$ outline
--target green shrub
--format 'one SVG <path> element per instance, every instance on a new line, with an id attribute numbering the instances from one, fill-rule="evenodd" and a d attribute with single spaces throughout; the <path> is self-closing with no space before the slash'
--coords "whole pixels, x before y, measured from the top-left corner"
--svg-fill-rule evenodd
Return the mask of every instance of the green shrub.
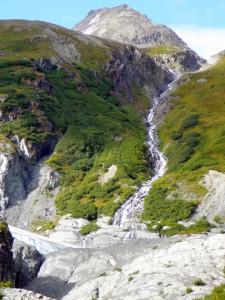
<path id="1" fill-rule="evenodd" d="M 223 224 L 224 223 L 222 219 L 220 218 L 222 217 L 216 216 L 215 216 L 213 220 L 217 223 L 219 224 Z"/>
<path id="2" fill-rule="evenodd" d="M 223 284 L 219 286 L 214 288 L 212 291 L 210 295 L 205 296 L 202 300 L 224 300 L 225 298 L 225 284 Z"/>
<path id="3" fill-rule="evenodd" d="M 202 280 L 201 278 L 197 278 L 193 281 L 193 285 L 198 286 L 205 286 L 205 284 Z"/>
<path id="4" fill-rule="evenodd" d="M 128 282 L 130 282 L 135 279 L 134 278 L 133 276 L 129 276 L 128 278 Z"/>
<path id="5" fill-rule="evenodd" d="M 206 218 L 201 218 L 203 219 L 198 220 L 195 224 L 191 225 L 180 232 L 183 234 L 198 234 L 202 233 L 207 232 L 213 227 L 212 224 L 209 223 Z"/>
<path id="6" fill-rule="evenodd" d="M 37 227 L 41 227 L 41 231 L 44 232 L 48 230 L 51 230 L 55 228 L 57 222 L 55 221 L 47 220 L 43 220 L 41 218 L 34 220 L 32 223 L 33 227 L 34 225 L 34 230 L 35 232 Z"/>
<path id="7" fill-rule="evenodd" d="M 191 216 L 194 211 L 196 207 L 196 203 L 194 201 L 176 200 L 172 200 L 166 199 L 168 189 L 156 186 L 153 186 L 145 200 L 144 205 L 144 212 L 142 216 L 143 220 L 158 221 L 166 221 L 168 224 L 177 222 L 181 220 L 186 219 Z"/>
<path id="8" fill-rule="evenodd" d="M 193 290 L 189 287 L 187 287 L 186 290 L 186 294 L 189 294 L 193 292 Z"/>
<path id="9" fill-rule="evenodd" d="M 199 124 L 199 115 L 195 114 L 194 114 L 190 116 L 184 120 L 182 125 L 181 128 L 183 130 L 184 130 L 197 125 Z"/>
<path id="10" fill-rule="evenodd" d="M 7 282 L 0 282 L 0 288 L 12 288 L 13 286 L 11 282 L 9 281 L 5 281 Z"/>
<path id="11" fill-rule="evenodd" d="M 170 138 L 174 140 L 178 140 L 181 139 L 183 134 L 182 131 L 175 131 L 171 133 Z"/>
<path id="12" fill-rule="evenodd" d="M 97 231 L 100 227 L 95 223 L 97 222 L 92 222 L 89 224 L 85 225 L 81 227 L 81 235 L 86 235 L 92 232 L 93 232 Z"/>

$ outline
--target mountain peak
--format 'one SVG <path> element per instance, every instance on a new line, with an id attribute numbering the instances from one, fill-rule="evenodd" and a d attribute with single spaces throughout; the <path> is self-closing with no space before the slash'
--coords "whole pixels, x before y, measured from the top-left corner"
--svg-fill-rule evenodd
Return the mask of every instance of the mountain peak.
<path id="1" fill-rule="evenodd" d="M 97 36 L 106 39 L 114 40 L 123 43 L 135 45 L 141 47 L 148 47 L 162 45 L 171 45 L 183 48 L 187 46 L 176 34 L 173 30 L 165 26 L 166 25 L 155 24 L 145 15 L 137 11 L 125 4 L 112 8 L 103 8 L 90 12 L 85 19 L 72 28 L 82 32 L 85 34 Z"/>

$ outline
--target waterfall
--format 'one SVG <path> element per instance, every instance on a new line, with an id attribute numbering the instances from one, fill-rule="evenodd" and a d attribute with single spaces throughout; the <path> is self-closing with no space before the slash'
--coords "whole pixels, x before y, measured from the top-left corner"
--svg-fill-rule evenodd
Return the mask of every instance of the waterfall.
<path id="1" fill-rule="evenodd" d="M 161 100 L 167 95 L 172 88 L 175 81 L 169 84 L 165 92 L 163 92 L 160 96 L 153 99 L 152 107 L 149 112 L 147 120 L 148 122 L 148 137 L 147 141 L 149 148 L 154 164 L 153 177 L 142 185 L 116 212 L 114 218 L 113 224 L 127 230 L 143 230 L 146 226 L 139 221 L 142 213 L 143 209 L 144 200 L 148 193 L 151 188 L 153 182 L 162 177 L 165 172 L 166 166 L 166 160 L 163 154 L 158 147 L 159 141 L 156 132 L 156 126 L 153 121 L 156 111 L 157 106 L 159 105 Z"/>

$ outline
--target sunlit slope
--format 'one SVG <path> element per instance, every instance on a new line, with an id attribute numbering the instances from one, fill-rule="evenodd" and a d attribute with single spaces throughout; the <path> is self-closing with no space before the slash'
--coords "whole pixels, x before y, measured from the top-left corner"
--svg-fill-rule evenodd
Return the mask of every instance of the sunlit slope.
<path id="1" fill-rule="evenodd" d="M 225 153 L 224 151 L 225 133 L 225 59 L 224 57 L 217 65 L 203 72 L 199 72 L 185 76 L 181 80 L 181 86 L 173 93 L 172 98 L 173 107 L 170 112 L 165 118 L 164 123 L 159 132 L 162 143 L 162 148 L 166 148 L 165 153 L 168 158 L 168 171 L 174 171 L 177 173 L 194 171 L 205 173 L 209 168 L 224 172 L 225 170 Z"/>
<path id="2" fill-rule="evenodd" d="M 145 211 L 142 218 L 154 222 L 149 227 L 151 231 L 156 221 L 161 222 L 156 230 L 162 230 L 164 225 L 169 225 L 168 234 L 172 234 L 180 232 L 186 233 L 206 231 L 204 220 L 201 220 L 203 223 L 187 230 L 180 224 L 176 222 L 189 218 L 194 213 L 196 206 L 206 193 L 205 189 L 200 181 L 209 170 L 225 171 L 225 150 L 224 152 L 225 141 L 225 58 L 222 58 L 216 65 L 205 71 L 185 75 L 178 81 L 176 90 L 170 96 L 166 103 L 172 107 L 169 112 L 165 117 L 158 131 L 161 143 L 161 148 L 164 152 L 168 160 L 168 165 L 166 174 L 163 178 L 156 182 L 145 202 Z"/>
<path id="3" fill-rule="evenodd" d="M 20 153 L 18 141 L 24 140 L 30 153 L 30 159 L 34 163 L 43 156 L 55 153 L 48 159 L 48 163 L 61 174 L 61 189 L 56 202 L 60 214 L 70 213 L 74 216 L 95 219 L 101 213 L 112 215 L 115 210 L 135 189 L 141 182 L 149 177 L 149 169 L 147 161 L 147 149 L 145 145 L 146 131 L 142 117 L 150 103 L 144 95 L 141 86 L 136 86 L 138 106 L 137 111 L 131 107 L 136 107 L 135 100 L 131 103 L 124 92 L 122 103 L 114 94 L 114 83 L 103 68 L 112 58 L 111 51 L 115 50 L 116 45 L 104 44 L 100 40 L 77 33 L 55 25 L 41 22 L 15 21 L 0 21 L 0 67 L 1 151 L 10 151 L 10 154 Z M 102 185 L 99 178 L 111 165 L 116 165 L 116 172 L 113 177 Z"/>

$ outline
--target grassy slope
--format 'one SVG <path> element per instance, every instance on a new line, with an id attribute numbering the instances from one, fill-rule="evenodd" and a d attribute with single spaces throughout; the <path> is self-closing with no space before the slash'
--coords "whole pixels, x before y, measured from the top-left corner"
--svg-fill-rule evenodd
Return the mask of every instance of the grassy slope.
<path id="1" fill-rule="evenodd" d="M 43 23 L 34 24 L 23 22 L 19 25 L 12 22 L 5 25 L 0 23 L 0 51 L 2 55 L 0 59 L 0 97 L 8 97 L 6 101 L 0 103 L 4 115 L 11 118 L 11 121 L 5 120 L 0 129 L 3 138 L 8 140 L 15 134 L 34 145 L 46 140 L 49 135 L 58 136 L 62 135 L 54 153 L 47 162 L 61 173 L 61 191 L 57 199 L 56 204 L 60 213 L 70 213 L 74 216 L 95 219 L 99 213 L 112 215 L 115 210 L 135 189 L 139 184 L 149 176 L 149 171 L 145 156 L 146 151 L 145 140 L 145 128 L 142 122 L 141 115 L 132 108 L 121 104 L 113 95 L 113 84 L 109 78 L 100 71 L 105 63 L 110 59 L 109 48 L 100 47 L 90 42 L 85 44 L 74 32 L 55 26 L 51 26 L 49 36 L 45 30 L 48 25 Z M 59 38 L 69 38 L 81 54 L 81 60 L 69 63 L 65 63 L 59 68 L 53 65 L 49 70 L 39 67 L 35 67 L 38 59 L 58 56 L 52 45 L 52 40 Z M 99 174 L 105 173 L 112 164 L 117 164 L 117 171 L 115 177 L 102 186 L 98 182 Z M 46 79 L 48 84 L 41 88 L 37 88 L 37 83 Z M 136 100 L 140 101 L 141 96 L 139 88 Z M 52 129 L 47 125 L 52 124 Z M 30 25 L 28 31 L 26 25 Z M 10 141 L 16 147 L 14 143 Z"/>
<path id="2" fill-rule="evenodd" d="M 163 225 L 170 225 L 172 229 L 168 233 L 185 232 L 184 227 L 176 224 L 180 217 L 174 218 L 168 213 L 167 206 L 173 204 L 176 216 L 183 214 L 182 218 L 186 218 L 190 216 L 194 210 L 197 200 L 202 198 L 206 192 L 199 182 L 208 171 L 210 169 L 225 172 L 225 166 L 224 139 L 225 133 L 225 87 L 224 83 L 225 61 L 224 57 L 217 65 L 208 70 L 184 76 L 180 80 L 179 87 L 172 95 L 172 108 L 169 113 L 165 118 L 163 125 L 159 129 L 159 135 L 161 142 L 161 147 L 168 159 L 168 169 L 166 174 L 163 178 L 156 182 L 145 202 L 145 211 L 142 219 L 156 221 L 163 221 L 158 228 L 160 231 Z M 152 208 L 156 211 L 158 215 L 152 212 Z M 190 232 L 196 232 L 195 229 Z"/>
<path id="3" fill-rule="evenodd" d="M 206 296 L 203 298 L 198 298 L 198 299 L 196 298 L 195 300 L 224 300 L 225 298 L 225 285 L 223 284 L 221 285 L 216 287 L 212 290 L 211 294 Z"/>

